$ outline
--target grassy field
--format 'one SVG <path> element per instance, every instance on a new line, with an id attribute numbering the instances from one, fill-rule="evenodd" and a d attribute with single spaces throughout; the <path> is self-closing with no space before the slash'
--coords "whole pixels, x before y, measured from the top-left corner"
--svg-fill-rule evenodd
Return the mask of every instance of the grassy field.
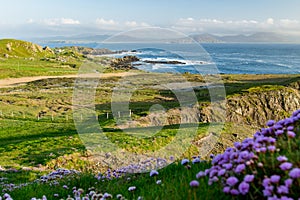
<path id="1" fill-rule="evenodd" d="M 180 164 L 180 159 L 199 155 L 199 143 L 202 139 L 211 136 L 214 129 L 209 128 L 221 129 L 221 133 L 212 151 L 215 154 L 222 152 L 235 141 L 240 141 L 254 133 L 254 127 L 232 123 L 221 124 L 217 123 L 199 123 L 180 127 L 178 124 L 167 125 L 160 129 L 140 123 L 132 127 L 125 123 L 128 118 L 128 113 L 122 114 L 127 116 L 112 116 L 112 96 L 118 94 L 118 90 L 123 91 L 122 95 L 115 97 L 116 102 L 122 103 L 126 97 L 130 102 L 128 106 L 132 119 L 140 122 L 148 116 L 151 109 L 162 109 L 154 105 L 160 105 L 166 110 L 180 108 L 180 104 L 174 92 L 168 86 L 180 85 L 189 89 L 192 85 L 198 104 L 206 105 L 210 100 L 209 90 L 205 86 L 205 81 L 213 77 L 188 74 L 159 74 L 136 71 L 135 75 L 106 77 L 99 79 L 83 79 L 79 82 L 92 86 L 97 81 L 97 87 L 90 89 L 89 87 L 83 88 L 83 97 L 88 96 L 88 91 L 95 91 L 95 116 L 106 137 L 124 151 L 142 154 L 156 151 L 167 145 L 175 139 L 178 130 L 182 129 L 187 132 L 193 128 L 197 130 L 190 143 L 174 163 L 160 170 L 158 176 L 150 177 L 149 173 L 135 174 L 126 174 L 123 178 L 108 180 L 100 180 L 96 173 L 107 173 L 107 165 L 93 158 L 91 151 L 87 149 L 74 124 L 73 109 L 73 102 L 74 88 L 80 79 L 68 78 L 60 78 L 44 79 L 6 88 L 0 88 L 0 197 L 6 192 L 11 194 L 14 199 L 30 199 L 34 197 L 41 198 L 44 194 L 49 199 L 57 199 L 66 198 L 72 194 L 73 187 L 82 188 L 86 191 L 107 192 L 114 195 L 121 194 L 128 199 L 138 199 L 139 195 L 145 199 L 210 199 L 217 197 L 221 199 L 231 199 L 234 197 L 223 194 L 220 184 L 207 185 L 208 178 L 199 179 L 200 187 L 194 188 L 189 186 L 190 181 L 196 179 L 195 174 L 211 166 L 211 162 L 203 162 L 186 166 Z M 7 54 L 7 58 L 0 58 L 0 79 L 14 77 L 75 74 L 85 58 L 82 54 L 77 54 L 67 48 L 58 53 L 42 50 L 37 47 L 27 43 L 19 43 L 18 48 L 13 49 L 17 44 L 10 40 L 0 42 L 0 50 Z M 221 75 L 228 98 L 242 94 L 255 93 L 280 89 L 300 79 L 300 75 Z M 50 173 L 60 168 L 77 169 L 81 174 L 66 176 L 61 179 L 43 183 L 35 181 L 42 175 Z M 30 184 L 9 192 L 8 183 L 17 184 Z M 136 186 L 136 191 L 128 191 L 129 186 Z M 107 67 L 101 65 L 103 71 L 112 72 Z M 191 86 L 183 85 L 188 81 Z M 82 121 L 89 120 L 82 116 Z M 239 137 L 233 135 L 239 132 Z M 89 138 L 92 142 L 96 138 Z M 12 43 L 10 48 L 7 42 Z M 162 182 L 157 184 L 158 179 Z M 118 126 L 119 122 L 123 128 Z"/>
<path id="2" fill-rule="evenodd" d="M 10 192 L 14 199 L 28 199 L 33 196 L 40 197 L 44 194 L 50 199 L 59 199 L 52 194 L 58 193 L 60 197 L 66 198 L 73 186 L 81 187 L 86 190 L 93 186 L 100 192 L 108 192 L 115 195 L 121 193 L 129 199 L 137 199 L 139 195 L 147 199 L 167 199 L 172 193 L 172 199 L 208 199 L 212 196 L 219 195 L 222 199 L 231 198 L 223 194 L 217 185 L 211 187 L 206 184 L 206 180 L 200 180 L 201 188 L 193 189 L 188 186 L 190 180 L 194 178 L 196 172 L 208 167 L 210 163 L 195 165 L 189 170 L 177 163 L 171 165 L 160 171 L 159 177 L 151 177 L 147 174 L 135 175 L 116 180 L 100 182 L 89 172 L 104 172 L 107 167 L 91 162 L 89 153 L 80 139 L 73 124 L 72 107 L 72 96 L 75 79 L 67 78 L 35 81 L 27 84 L 11 88 L 2 88 L 0 98 L 0 109 L 1 113 L 0 122 L 1 127 L 0 132 L 0 166 L 7 170 L 0 172 L 2 183 L 11 183 L 18 184 L 32 182 L 41 175 L 49 173 L 55 169 L 61 168 L 76 169 L 84 173 L 79 176 L 65 178 L 55 187 L 45 184 L 34 184 Z M 110 114 L 107 120 L 107 114 L 110 110 L 111 95 L 115 86 L 122 80 L 122 76 L 102 79 L 96 91 L 96 110 L 99 122 L 108 138 L 125 150 L 140 153 L 156 150 L 170 142 L 178 130 L 178 125 L 165 126 L 161 131 L 153 136 L 144 138 L 135 137 L 137 132 L 149 133 L 153 132 L 153 127 L 132 129 L 130 134 L 125 134 L 116 127 L 116 122 Z M 147 115 L 151 106 L 159 103 L 169 109 L 179 105 L 173 93 L 167 90 L 156 90 L 152 82 L 141 84 L 144 74 L 139 75 L 129 78 L 131 86 L 140 88 L 132 94 L 130 106 L 133 113 L 132 118 L 137 119 Z M 298 76 L 273 75 L 259 76 L 244 76 L 224 75 L 225 85 L 228 96 L 274 89 L 298 80 Z M 237 131 L 237 126 L 233 124 L 225 124 L 220 142 L 227 140 L 227 144 L 233 143 L 236 138 L 232 137 L 232 133 Z M 200 124 L 195 141 L 208 135 L 207 129 L 210 124 Z M 181 157 L 190 157 L 197 154 L 197 146 L 193 144 Z M 205 102 L 209 100 L 208 96 L 202 95 L 208 91 L 195 89 L 199 102 Z M 186 74 L 186 79 L 201 85 L 203 81 L 199 76 Z M 253 129 L 244 127 L 238 130 L 245 133 L 244 138 L 250 135 Z M 179 82 L 175 75 L 168 74 L 168 82 Z M 133 193 L 126 190 L 133 185 L 137 186 L 137 190 Z M 159 78 L 157 84 L 163 84 L 164 77 Z M 159 179 L 163 180 L 161 186 L 154 183 Z M 67 185 L 69 189 L 64 189 L 62 185 Z"/>

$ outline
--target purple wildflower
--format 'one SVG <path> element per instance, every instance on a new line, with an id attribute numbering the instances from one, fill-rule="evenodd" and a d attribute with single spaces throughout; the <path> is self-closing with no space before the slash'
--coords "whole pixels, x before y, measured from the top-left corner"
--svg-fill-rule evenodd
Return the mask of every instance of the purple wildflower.
<path id="1" fill-rule="evenodd" d="M 198 179 L 205 176 L 205 172 L 201 171 L 196 174 L 196 178 Z"/>
<path id="2" fill-rule="evenodd" d="M 218 176 L 222 176 L 226 173 L 226 169 L 222 169 L 218 172 Z"/>
<path id="3" fill-rule="evenodd" d="M 150 177 L 151 177 L 155 176 L 159 174 L 158 171 L 154 170 L 151 170 L 150 173 Z"/>
<path id="4" fill-rule="evenodd" d="M 283 129 L 283 126 L 279 124 L 276 124 L 272 127 L 277 130 Z"/>
<path id="5" fill-rule="evenodd" d="M 265 189 L 263 191 L 263 195 L 266 196 L 271 196 L 273 192 L 274 188 L 274 186 L 269 186 L 265 187 Z"/>
<path id="6" fill-rule="evenodd" d="M 278 130 L 274 133 L 278 136 L 279 136 L 283 134 L 285 132 L 282 130 Z"/>
<path id="7" fill-rule="evenodd" d="M 271 145 L 272 146 L 268 146 L 268 150 L 271 152 L 275 152 L 276 148 L 275 146 Z"/>
<path id="8" fill-rule="evenodd" d="M 285 156 L 278 156 L 277 159 L 279 162 L 285 162 L 289 159 Z"/>
<path id="9" fill-rule="evenodd" d="M 284 181 L 286 187 L 291 187 L 293 180 L 294 179 L 289 179 L 291 178 L 287 179 Z"/>
<path id="10" fill-rule="evenodd" d="M 190 182 L 190 186 L 193 187 L 199 187 L 199 182 L 196 180 L 194 180 Z"/>
<path id="11" fill-rule="evenodd" d="M 274 120 L 270 120 L 265 124 L 270 127 L 274 125 L 275 123 L 275 121 Z"/>
<path id="12" fill-rule="evenodd" d="M 198 157 L 192 160 L 193 165 L 194 164 L 202 162 L 201 161 L 199 157 Z"/>
<path id="13" fill-rule="evenodd" d="M 190 162 L 189 161 L 188 159 L 184 159 L 181 161 L 181 165 L 186 165 Z"/>
<path id="14" fill-rule="evenodd" d="M 266 147 L 261 147 L 260 150 L 260 152 L 265 153 L 267 151 Z"/>
<path id="15" fill-rule="evenodd" d="M 289 188 L 283 185 L 279 185 L 281 186 L 277 187 L 277 193 L 280 194 L 288 194 L 289 192 Z"/>
<path id="16" fill-rule="evenodd" d="M 236 149 L 240 149 L 241 147 L 241 143 L 239 142 L 234 142 L 234 146 Z"/>
<path id="17" fill-rule="evenodd" d="M 297 135 L 292 131 L 288 131 L 288 133 L 287 131 L 288 137 L 293 138 Z"/>
<path id="18" fill-rule="evenodd" d="M 280 200 L 292 200 L 294 199 L 286 196 L 281 196 Z"/>
<path id="19" fill-rule="evenodd" d="M 230 170 L 232 168 L 232 164 L 230 163 L 226 163 L 228 164 L 223 164 L 223 168 L 224 166 L 226 170 Z"/>
<path id="20" fill-rule="evenodd" d="M 230 191 L 231 195 L 239 195 L 239 191 L 235 189 L 233 189 Z"/>
<path id="21" fill-rule="evenodd" d="M 265 188 L 269 186 L 268 185 L 270 184 L 270 179 L 268 178 L 264 178 L 264 179 L 262 183 L 262 184 Z"/>
<path id="22" fill-rule="evenodd" d="M 263 195 L 266 196 L 271 196 L 272 194 L 272 192 L 266 189 L 263 190 Z"/>
<path id="23" fill-rule="evenodd" d="M 279 166 L 281 170 L 286 171 L 291 169 L 292 167 L 292 163 L 286 162 L 283 163 L 279 165 L 281 166 Z"/>
<path id="24" fill-rule="evenodd" d="M 273 175 L 270 177 L 270 181 L 273 183 L 278 183 L 279 182 L 281 177 L 278 175 Z"/>
<path id="25" fill-rule="evenodd" d="M 248 174 L 244 177 L 244 181 L 250 183 L 248 182 L 252 182 L 254 180 L 255 176 L 253 175 L 248 175 Z"/>
<path id="26" fill-rule="evenodd" d="M 300 169 L 299 168 L 295 168 L 293 169 L 289 172 L 289 176 L 292 178 L 297 179 L 295 178 L 300 178 Z"/>
<path id="27" fill-rule="evenodd" d="M 294 130 L 294 126 L 288 126 L 287 129 L 289 131 L 293 131 Z"/>
<path id="28" fill-rule="evenodd" d="M 232 186 L 233 186 L 239 182 L 237 178 L 235 177 L 229 177 L 226 181 L 227 185 Z"/>
<path id="29" fill-rule="evenodd" d="M 230 193 L 230 187 L 227 186 L 223 188 L 223 192 L 226 193 Z"/>
<path id="30" fill-rule="evenodd" d="M 236 167 L 235 171 L 236 173 L 240 173 L 244 171 L 245 169 L 245 164 L 240 164 Z"/>
<path id="31" fill-rule="evenodd" d="M 249 184 L 245 182 L 243 182 L 239 184 L 238 188 L 240 193 L 243 195 L 247 194 L 249 192 L 249 188 L 250 188 Z"/>

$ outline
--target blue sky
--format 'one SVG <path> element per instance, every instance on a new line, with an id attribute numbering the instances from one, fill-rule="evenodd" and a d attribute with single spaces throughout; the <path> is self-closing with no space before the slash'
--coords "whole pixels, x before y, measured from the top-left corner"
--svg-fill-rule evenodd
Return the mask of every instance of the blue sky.
<path id="1" fill-rule="evenodd" d="M 204 32 L 217 34 L 221 35 L 242 33 L 247 34 L 255 32 L 263 31 L 286 32 L 296 34 L 300 33 L 300 13 L 299 15 L 300 4 L 300 0 L 188 0 L 108 0 L 104 1 L 100 0 L 51 0 L 46 1 L 36 0 L 10 0 L 8 1 L 0 0 L 1 5 L 0 20 L 0 37 L 7 37 L 12 36 L 17 37 L 67 35 L 90 34 L 108 34 L 128 30 L 139 27 L 156 26 L 170 28 L 186 33 L 199 33 Z"/>

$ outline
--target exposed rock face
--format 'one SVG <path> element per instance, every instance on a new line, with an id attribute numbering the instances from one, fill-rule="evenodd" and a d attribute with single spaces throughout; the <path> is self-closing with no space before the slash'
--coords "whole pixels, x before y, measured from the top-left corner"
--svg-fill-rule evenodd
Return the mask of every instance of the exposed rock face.
<path id="1" fill-rule="evenodd" d="M 48 52 L 52 54 L 54 54 L 54 52 L 50 47 L 46 46 L 43 48 L 43 50 Z"/>
<path id="2" fill-rule="evenodd" d="M 212 109 L 210 106 L 205 106 L 189 108 L 177 108 L 171 109 L 162 115 L 158 113 L 152 113 L 147 116 L 141 118 L 134 123 L 140 126 L 156 126 L 187 123 L 206 122 L 216 122 L 225 121 L 222 118 L 222 112 L 226 109 L 226 122 L 232 122 L 238 124 L 243 124 L 258 127 L 264 127 L 266 122 L 271 119 L 275 120 L 279 120 L 290 115 L 295 110 L 300 108 L 300 93 L 298 89 L 300 88 L 300 82 L 295 82 L 288 86 L 281 89 L 266 91 L 255 92 L 236 96 L 227 99 L 227 104 L 218 106 Z"/>
<path id="3" fill-rule="evenodd" d="M 123 69 L 127 70 L 132 69 L 136 69 L 132 66 L 132 62 L 140 61 L 138 60 L 140 59 L 135 56 L 125 56 L 122 58 L 116 58 L 112 60 L 110 64 L 111 66 L 114 70 Z"/>
<path id="4" fill-rule="evenodd" d="M 12 47 L 11 46 L 12 44 L 11 43 L 7 43 L 6 46 L 7 51 L 12 51 Z"/>
<path id="5" fill-rule="evenodd" d="M 146 60 L 142 62 L 153 64 L 186 64 L 186 63 L 174 60 L 175 61 L 158 61 L 150 60 Z"/>
<path id="6" fill-rule="evenodd" d="M 278 120 L 284 117 L 290 116 L 288 115 L 295 110 L 300 108 L 300 96 L 299 91 L 291 88 L 285 88 L 280 90 L 257 93 L 245 95 L 234 97 L 228 100 L 227 107 L 227 121 L 239 123 L 256 124 L 259 126 L 264 126 L 266 122 L 271 119 Z"/>

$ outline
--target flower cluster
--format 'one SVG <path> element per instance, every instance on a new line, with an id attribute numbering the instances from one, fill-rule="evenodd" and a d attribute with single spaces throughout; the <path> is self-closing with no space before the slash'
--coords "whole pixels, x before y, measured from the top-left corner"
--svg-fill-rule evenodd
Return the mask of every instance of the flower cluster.
<path id="1" fill-rule="evenodd" d="M 291 117 L 277 122 L 271 120 L 267 122 L 268 128 L 264 128 L 254 134 L 253 138 L 248 138 L 241 142 L 235 142 L 233 148 L 227 148 L 224 153 L 214 156 L 212 160 L 212 167 L 204 171 L 200 171 L 196 176 L 198 179 L 205 176 L 209 178 L 208 184 L 210 185 L 216 182 L 221 182 L 223 188 L 223 192 L 232 195 L 250 195 L 256 197 L 272 199 L 293 199 L 293 197 L 299 197 L 300 193 L 298 189 L 300 181 L 299 156 L 298 161 L 294 159 L 294 163 L 290 161 L 290 163 L 288 158 L 293 150 L 290 146 L 294 143 L 299 145 L 299 139 L 297 133 L 298 129 L 297 126 L 300 119 L 300 110 L 296 110 Z M 288 155 L 281 155 L 284 151 Z"/>
<path id="2" fill-rule="evenodd" d="M 12 183 L 6 184 L 1 184 L 2 189 L 3 188 L 2 192 L 10 192 L 16 189 L 19 189 L 23 187 L 27 186 L 31 184 L 38 183 L 48 183 L 51 185 L 59 185 L 58 179 L 59 180 L 66 177 L 67 176 L 75 175 L 81 173 L 75 170 L 62 169 L 60 168 L 46 175 L 41 176 L 39 179 L 37 179 L 32 182 L 25 183 L 19 184 L 17 185 Z"/>
<path id="3" fill-rule="evenodd" d="M 143 172 L 150 171 L 155 168 L 161 168 L 167 165 L 170 161 L 166 160 L 168 159 L 158 158 L 150 158 L 135 164 L 131 164 L 127 166 L 122 167 L 118 169 L 112 170 L 114 169 L 107 169 L 106 172 L 102 173 L 100 173 L 95 177 L 100 181 L 111 180 L 115 178 L 119 178 L 123 177 L 127 174 L 130 174 L 138 172 Z M 153 176 L 157 175 L 158 174 L 153 174 Z"/>

